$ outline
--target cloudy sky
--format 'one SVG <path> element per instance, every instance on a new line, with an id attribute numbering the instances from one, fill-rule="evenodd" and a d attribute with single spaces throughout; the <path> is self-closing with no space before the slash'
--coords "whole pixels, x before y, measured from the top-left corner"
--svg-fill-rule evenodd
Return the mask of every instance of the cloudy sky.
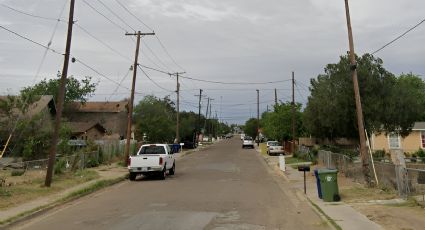
<path id="1" fill-rule="evenodd" d="M 74 29 L 71 53 L 78 61 L 69 65 L 69 75 L 79 78 L 90 76 L 99 83 L 96 93 L 90 100 L 95 101 L 120 100 L 129 96 L 132 72 L 129 70 L 134 58 L 135 38 L 124 34 L 138 30 L 145 32 L 155 31 L 156 35 L 142 37 L 140 64 L 166 72 L 186 72 L 185 77 L 228 83 L 267 82 L 281 81 L 273 84 L 219 84 L 196 81 L 185 78 L 181 79 L 181 109 L 197 111 L 199 89 L 203 89 L 203 94 L 212 98 L 212 111 L 228 123 L 242 123 L 251 116 L 256 116 L 256 89 L 260 90 L 260 110 L 264 111 L 273 104 L 275 87 L 280 101 L 291 100 L 291 71 L 295 72 L 296 85 L 295 95 L 298 102 L 305 103 L 309 94 L 309 80 L 322 73 L 325 64 L 337 62 L 340 56 L 348 50 L 347 30 L 343 0 L 230 0 L 76 0 Z M 17 94 L 22 87 L 29 86 L 45 78 L 53 78 L 62 67 L 67 24 L 53 19 L 67 20 L 70 0 L 0 0 L 0 90 L 0 94 Z M 356 52 L 360 54 L 373 52 L 425 18 L 425 0 L 357 0 L 350 2 L 350 7 Z M 375 55 L 383 59 L 385 68 L 396 74 L 411 72 L 425 76 L 425 23 Z M 161 97 L 168 95 L 175 101 L 176 79 L 160 72 L 144 69 L 150 80 L 138 69 L 136 100 L 140 100 L 144 95 L 151 94 Z M 13 32 L 46 46 L 51 41 L 50 47 L 56 52 L 49 51 L 12 33 Z M 207 99 L 203 98 L 203 109 L 204 114 Z"/>

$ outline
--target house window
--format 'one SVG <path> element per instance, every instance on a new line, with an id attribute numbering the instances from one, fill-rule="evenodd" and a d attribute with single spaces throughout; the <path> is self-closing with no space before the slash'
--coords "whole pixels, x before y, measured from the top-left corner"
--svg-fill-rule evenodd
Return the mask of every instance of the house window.
<path id="1" fill-rule="evenodd" d="M 389 148 L 392 149 L 399 149 L 401 148 L 400 143 L 400 136 L 397 134 L 393 133 L 388 135 L 389 143 Z"/>
<path id="2" fill-rule="evenodd" d="M 425 132 L 421 132 L 421 144 L 422 148 L 425 148 Z"/>

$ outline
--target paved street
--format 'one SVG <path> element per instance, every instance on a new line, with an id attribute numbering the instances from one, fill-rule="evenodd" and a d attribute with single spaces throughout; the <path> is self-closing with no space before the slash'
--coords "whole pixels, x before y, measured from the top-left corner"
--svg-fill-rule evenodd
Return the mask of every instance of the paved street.
<path id="1" fill-rule="evenodd" d="M 140 178 L 133 182 L 126 181 L 92 195 L 57 208 L 30 221 L 14 227 L 16 229 L 155 229 L 262 229 L 330 229 L 305 201 L 301 201 L 289 190 L 289 186 L 273 171 L 268 168 L 260 155 L 254 149 L 241 149 L 241 141 L 236 137 L 230 140 L 224 140 L 204 150 L 187 155 L 177 162 L 176 175 L 167 177 L 165 181 L 153 179 Z"/>

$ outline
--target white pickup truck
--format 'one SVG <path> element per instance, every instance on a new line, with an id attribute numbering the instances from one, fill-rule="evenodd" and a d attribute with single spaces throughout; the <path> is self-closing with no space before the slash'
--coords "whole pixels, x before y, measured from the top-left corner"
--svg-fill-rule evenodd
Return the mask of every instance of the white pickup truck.
<path id="1" fill-rule="evenodd" d="M 168 170 L 169 175 L 175 175 L 175 163 L 174 154 L 171 149 L 167 144 L 146 144 L 141 146 L 141 147 L 135 156 L 130 156 L 128 160 L 129 179 L 132 181 L 136 179 L 137 175 L 143 175 L 147 176 L 154 175 L 159 175 L 161 179 L 165 179 Z"/>

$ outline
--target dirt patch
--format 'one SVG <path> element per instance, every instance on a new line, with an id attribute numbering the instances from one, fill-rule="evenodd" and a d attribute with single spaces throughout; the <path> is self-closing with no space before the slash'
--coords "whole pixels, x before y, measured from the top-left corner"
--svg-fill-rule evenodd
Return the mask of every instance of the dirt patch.
<path id="1" fill-rule="evenodd" d="M 342 174 L 338 178 L 339 187 L 342 200 L 376 223 L 380 225 L 385 229 L 392 230 L 423 230 L 425 225 L 425 209 L 417 205 L 417 203 L 412 200 L 408 200 L 407 202 L 400 204 L 377 204 L 381 201 L 391 203 L 391 201 L 397 201 L 398 197 L 396 190 L 391 190 L 387 188 L 367 188 L 363 185 L 359 183 L 354 182 L 349 178 L 345 178 Z"/>

